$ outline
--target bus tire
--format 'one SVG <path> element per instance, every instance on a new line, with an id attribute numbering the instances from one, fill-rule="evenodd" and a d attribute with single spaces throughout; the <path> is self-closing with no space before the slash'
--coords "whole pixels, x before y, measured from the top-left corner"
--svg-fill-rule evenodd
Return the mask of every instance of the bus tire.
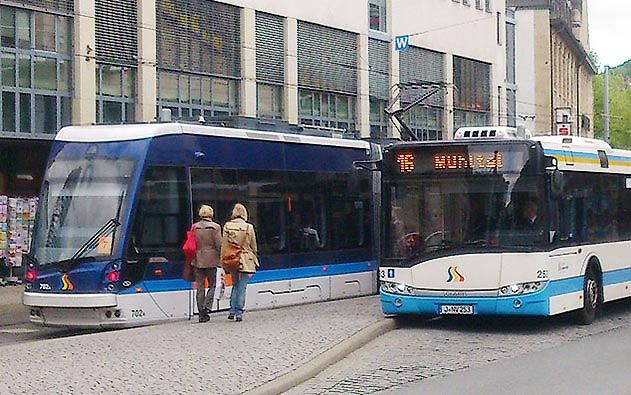
<path id="1" fill-rule="evenodd" d="M 579 312 L 578 316 L 579 322 L 583 325 L 590 325 L 595 319 L 599 309 L 600 309 L 602 299 L 602 286 L 598 270 L 596 264 L 590 264 L 587 269 L 584 278 L 583 300 L 584 304 L 583 308 Z"/>

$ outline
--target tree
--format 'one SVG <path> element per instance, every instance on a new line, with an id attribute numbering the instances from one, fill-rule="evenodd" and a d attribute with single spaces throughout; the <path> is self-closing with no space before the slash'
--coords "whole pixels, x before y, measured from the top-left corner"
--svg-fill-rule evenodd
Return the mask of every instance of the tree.
<path id="1" fill-rule="evenodd" d="M 631 149 L 631 60 L 618 67 L 610 69 L 609 88 L 610 135 L 611 143 L 612 147 Z M 603 138 L 604 131 L 603 120 L 603 104 L 604 74 L 600 74 L 594 78 L 594 131 L 596 138 Z"/>

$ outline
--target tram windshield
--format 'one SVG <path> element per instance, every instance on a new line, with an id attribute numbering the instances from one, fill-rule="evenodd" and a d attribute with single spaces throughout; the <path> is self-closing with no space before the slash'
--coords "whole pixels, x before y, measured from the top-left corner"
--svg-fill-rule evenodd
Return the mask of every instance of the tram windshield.
<path id="1" fill-rule="evenodd" d="M 463 164 L 467 171 L 440 172 L 430 171 L 417 175 L 410 172 L 399 172 L 384 182 L 384 206 L 389 208 L 385 213 L 384 259 L 422 259 L 437 254 L 463 253 L 469 250 L 495 248 L 509 249 L 534 247 L 547 242 L 544 190 L 544 177 L 533 173 L 528 163 L 527 151 L 519 160 L 503 164 L 507 171 L 470 169 L 468 164 Z M 418 170 L 419 161 L 416 157 L 413 169 Z"/>
<path id="2" fill-rule="evenodd" d="M 127 197 L 135 162 L 127 159 L 101 158 L 87 158 L 76 159 L 56 159 L 49 168 L 44 182 L 32 248 L 32 257 L 42 266 L 70 259 L 104 224 L 113 219 L 118 219 Z M 114 231 L 99 238 L 96 242 L 94 250 L 85 252 L 84 257 L 110 256 L 118 234 Z"/>

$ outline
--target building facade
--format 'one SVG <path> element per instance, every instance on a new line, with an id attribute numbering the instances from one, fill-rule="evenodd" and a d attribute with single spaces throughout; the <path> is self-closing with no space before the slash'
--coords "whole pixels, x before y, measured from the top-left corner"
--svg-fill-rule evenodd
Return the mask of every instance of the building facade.
<path id="1" fill-rule="evenodd" d="M 514 15 L 516 42 L 515 50 L 517 91 L 515 106 L 516 122 L 539 134 L 565 134 L 586 137 L 593 137 L 593 91 L 592 80 L 597 71 L 589 56 L 589 45 L 587 0 L 507 0 L 507 14 Z"/>
<path id="2" fill-rule="evenodd" d="M 282 121 L 308 128 L 322 128 L 363 137 L 397 136 L 399 132 L 383 111 L 406 106 L 436 86 L 440 87 L 432 96 L 408 112 L 405 119 L 420 140 L 449 139 L 460 125 L 509 124 L 510 92 L 516 92 L 515 81 L 507 80 L 508 24 L 505 0 L 325 0 L 315 2 L 264 0 L 1 0 L 0 5 L 2 24 L 2 80 L 0 150 L 0 193 L 28 194 L 37 192 L 50 143 L 58 129 L 69 124 L 98 124 L 154 121 L 162 109 L 170 109 L 174 118 L 241 116 L 268 122 Z M 397 36 L 407 37 L 407 51 L 395 50 Z"/>

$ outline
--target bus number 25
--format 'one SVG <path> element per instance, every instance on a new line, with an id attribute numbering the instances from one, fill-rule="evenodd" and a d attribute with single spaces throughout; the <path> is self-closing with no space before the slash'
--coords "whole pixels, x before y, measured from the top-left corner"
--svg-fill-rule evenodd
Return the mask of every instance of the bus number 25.
<path id="1" fill-rule="evenodd" d="M 131 318 L 141 318 L 145 316 L 145 312 L 141 309 L 132 309 L 131 312 Z"/>
<path id="2" fill-rule="evenodd" d="M 548 270 L 538 270 L 537 273 L 537 279 L 548 279 L 549 277 Z"/>

